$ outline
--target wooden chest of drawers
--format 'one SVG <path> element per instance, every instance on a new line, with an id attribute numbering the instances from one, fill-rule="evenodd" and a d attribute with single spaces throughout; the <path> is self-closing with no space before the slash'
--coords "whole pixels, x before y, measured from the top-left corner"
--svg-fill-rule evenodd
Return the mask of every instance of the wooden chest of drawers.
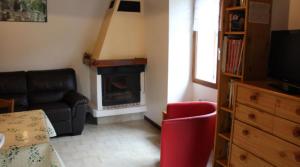
<path id="1" fill-rule="evenodd" d="M 291 167 L 300 167 L 300 98 L 296 96 L 292 96 L 276 92 L 269 89 L 251 85 L 252 84 L 238 83 L 237 82 L 234 112 L 231 148 L 229 162 L 230 166 L 237 167 L 243 166 L 248 167 L 252 166 L 257 167 L 263 166 L 264 167 L 274 166 Z"/>

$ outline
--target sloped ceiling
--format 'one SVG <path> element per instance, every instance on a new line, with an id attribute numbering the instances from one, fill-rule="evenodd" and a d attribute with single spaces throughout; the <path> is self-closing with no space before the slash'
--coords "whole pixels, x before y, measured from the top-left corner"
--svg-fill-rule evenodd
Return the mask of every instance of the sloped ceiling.
<path id="1" fill-rule="evenodd" d="M 121 0 L 115 0 L 113 7 L 108 9 L 106 13 L 105 18 L 102 24 L 95 46 L 94 50 L 92 54 L 93 59 L 100 60 L 128 59 L 139 58 L 145 58 L 145 38 L 144 15 L 143 0 L 139 0 L 141 5 L 140 8 L 140 12 L 134 12 L 118 11 Z"/>

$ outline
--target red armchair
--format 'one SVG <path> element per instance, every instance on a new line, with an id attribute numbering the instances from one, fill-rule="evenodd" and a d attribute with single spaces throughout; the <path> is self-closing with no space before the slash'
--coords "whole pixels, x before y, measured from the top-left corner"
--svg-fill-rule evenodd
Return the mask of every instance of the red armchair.
<path id="1" fill-rule="evenodd" d="M 216 117 L 216 106 L 214 103 L 206 102 L 184 102 L 180 103 L 168 104 L 166 113 L 164 113 L 164 119 L 162 123 L 161 153 L 161 167 L 206 167 L 210 154 L 213 148 Z"/>

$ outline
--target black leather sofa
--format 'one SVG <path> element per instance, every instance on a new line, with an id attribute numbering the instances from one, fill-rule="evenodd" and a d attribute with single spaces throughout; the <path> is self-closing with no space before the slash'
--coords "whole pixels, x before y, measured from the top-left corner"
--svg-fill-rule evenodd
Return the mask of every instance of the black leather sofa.
<path id="1" fill-rule="evenodd" d="M 15 99 L 15 112 L 39 109 L 44 110 L 54 127 L 58 135 L 78 135 L 82 133 L 85 121 L 86 113 L 89 109 L 88 103 L 88 99 L 82 95 L 76 92 L 77 87 L 76 82 L 75 71 L 72 69 L 62 69 L 58 70 L 37 71 L 21 72 L 0 72 L 0 98 L 7 99 Z"/>

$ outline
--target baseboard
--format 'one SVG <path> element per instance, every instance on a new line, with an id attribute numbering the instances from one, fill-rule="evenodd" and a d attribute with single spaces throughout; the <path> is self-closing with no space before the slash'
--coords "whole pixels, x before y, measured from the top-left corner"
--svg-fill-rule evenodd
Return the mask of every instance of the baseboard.
<path id="1" fill-rule="evenodd" d="M 144 120 L 145 120 L 151 124 L 151 125 L 160 130 L 161 130 L 161 126 L 156 123 L 146 116 L 144 116 Z"/>
<path id="2" fill-rule="evenodd" d="M 97 124 L 100 125 L 106 124 L 123 123 L 132 121 L 143 120 L 144 113 L 133 113 L 129 114 L 119 115 L 103 117 L 96 118 L 97 120 Z"/>

